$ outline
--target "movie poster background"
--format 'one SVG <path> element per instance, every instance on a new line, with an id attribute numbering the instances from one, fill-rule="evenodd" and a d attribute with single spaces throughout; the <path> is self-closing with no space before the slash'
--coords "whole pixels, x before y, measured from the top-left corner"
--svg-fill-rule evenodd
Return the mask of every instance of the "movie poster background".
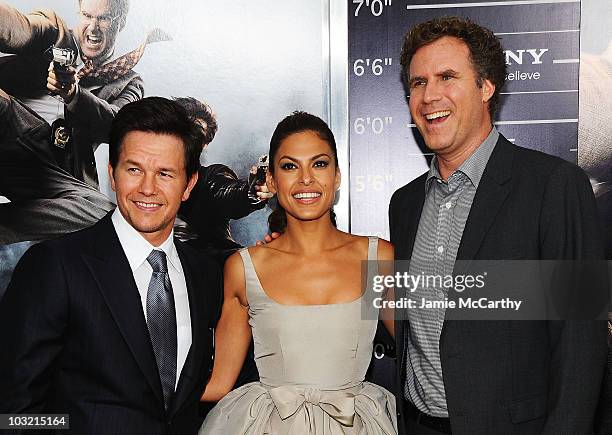
<path id="1" fill-rule="evenodd" d="M 190 0 L 178 3 L 161 0 L 131 0 L 126 26 L 118 35 L 115 50 L 116 56 L 131 51 L 143 42 L 149 30 L 159 27 L 173 39 L 148 45 L 142 58 L 134 69 L 144 80 L 145 96 L 191 96 L 208 103 L 216 113 L 219 130 L 202 157 L 202 164 L 222 163 L 228 166 L 242 178 L 247 178 L 250 166 L 256 163 L 258 157 L 267 152 L 270 136 L 278 121 L 294 110 L 305 110 L 328 119 L 326 79 L 327 73 L 323 33 L 327 2 L 304 2 L 297 0 L 276 0 L 261 2 L 234 0 L 230 2 Z M 8 3 L 24 14 L 37 9 L 54 9 L 72 28 L 78 21 L 78 1 L 15 0 Z M 263 209 L 231 224 L 234 238 L 243 245 L 252 244 L 265 233 L 268 208 Z M 20 243 L 0 247 L 0 297 L 7 285 L 14 265 L 30 243 Z M 108 147 L 102 144 L 95 154 L 101 190 L 114 198 L 106 171 Z"/>

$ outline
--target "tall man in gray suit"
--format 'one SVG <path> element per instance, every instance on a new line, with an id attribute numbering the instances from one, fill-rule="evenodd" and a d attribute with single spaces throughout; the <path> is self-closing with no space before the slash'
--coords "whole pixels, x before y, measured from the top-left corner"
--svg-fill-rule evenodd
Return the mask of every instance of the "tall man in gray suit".
<path id="1" fill-rule="evenodd" d="M 604 258 L 594 197 L 587 177 L 577 166 L 552 156 L 513 145 L 494 128 L 492 120 L 505 79 L 505 60 L 500 42 L 491 31 L 465 19 L 447 16 L 416 25 L 406 36 L 400 59 L 410 94 L 410 113 L 427 146 L 436 154 L 429 171 L 394 193 L 389 210 L 391 240 L 398 259 L 410 260 L 411 274 L 442 275 L 452 274 L 457 260 L 596 260 Z M 590 434 L 606 356 L 606 333 L 604 321 L 469 321 L 445 320 L 445 309 L 432 310 L 410 310 L 407 320 L 394 323 L 397 348 L 399 433 L 420 434 L 562 434 Z M 443 301 L 448 294 L 441 292 L 427 295 Z M 576 287 L 576 298 L 585 293 Z"/>

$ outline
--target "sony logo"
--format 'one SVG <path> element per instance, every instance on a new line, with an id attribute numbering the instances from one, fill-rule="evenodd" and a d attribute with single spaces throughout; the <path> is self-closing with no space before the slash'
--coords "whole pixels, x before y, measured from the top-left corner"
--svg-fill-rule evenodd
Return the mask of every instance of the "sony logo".
<path id="1" fill-rule="evenodd" d="M 532 49 L 510 50 L 505 50 L 505 57 L 507 65 L 512 65 L 513 63 L 522 65 L 524 62 L 534 64 L 542 64 L 541 59 L 543 54 L 550 50 L 548 49 L 541 48 L 537 49 Z"/>

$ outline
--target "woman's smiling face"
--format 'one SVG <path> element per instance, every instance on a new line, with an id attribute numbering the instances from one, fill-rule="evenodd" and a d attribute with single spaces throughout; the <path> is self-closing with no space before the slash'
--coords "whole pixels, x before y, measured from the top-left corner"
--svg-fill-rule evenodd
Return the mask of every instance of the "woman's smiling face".
<path id="1" fill-rule="evenodd" d="M 299 220 L 316 220 L 328 214 L 333 205 L 336 191 L 340 184 L 340 174 L 330 145 L 314 131 L 308 130 L 292 134 L 283 140 L 274 158 L 273 171 L 268 173 L 267 182 L 270 189 L 277 194 L 277 198 L 280 204 L 286 210 L 288 220 L 292 218 Z"/>

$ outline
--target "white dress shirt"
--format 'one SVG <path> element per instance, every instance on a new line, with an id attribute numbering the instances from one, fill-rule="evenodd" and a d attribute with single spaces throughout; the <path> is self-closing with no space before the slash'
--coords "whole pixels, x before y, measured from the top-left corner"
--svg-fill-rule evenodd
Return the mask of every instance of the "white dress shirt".
<path id="1" fill-rule="evenodd" d="M 175 387 L 176 388 L 183 367 L 192 342 L 192 337 L 189 301 L 184 273 L 173 239 L 173 233 L 158 247 L 154 247 L 135 230 L 125 219 L 117 207 L 112 215 L 112 222 L 133 274 L 140 296 L 142 308 L 146 320 L 147 316 L 146 305 L 148 287 L 152 276 L 153 270 L 148 262 L 147 258 L 153 249 L 163 250 L 166 255 L 168 264 L 168 271 L 174 296 L 177 328 L 177 373 Z"/>

